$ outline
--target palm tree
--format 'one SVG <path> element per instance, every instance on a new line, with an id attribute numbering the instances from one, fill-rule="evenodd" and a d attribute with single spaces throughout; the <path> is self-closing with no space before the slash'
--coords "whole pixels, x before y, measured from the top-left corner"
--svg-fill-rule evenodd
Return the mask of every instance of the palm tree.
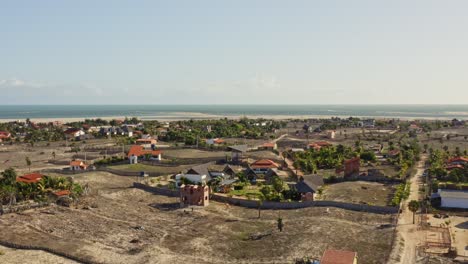
<path id="1" fill-rule="evenodd" d="M 413 212 L 413 225 L 415 222 L 415 214 L 419 209 L 420 205 L 419 201 L 413 200 L 411 200 L 408 205 L 409 210 L 412 212 Z"/>
<path id="2" fill-rule="evenodd" d="M 32 163 L 29 157 L 25 157 L 26 164 L 28 167 L 30 172 L 30 168 Z"/>
<path id="3" fill-rule="evenodd" d="M 263 194 L 259 194 L 258 197 L 258 218 L 262 217 L 261 216 L 261 206 L 262 206 L 265 199 L 264 195 Z"/>

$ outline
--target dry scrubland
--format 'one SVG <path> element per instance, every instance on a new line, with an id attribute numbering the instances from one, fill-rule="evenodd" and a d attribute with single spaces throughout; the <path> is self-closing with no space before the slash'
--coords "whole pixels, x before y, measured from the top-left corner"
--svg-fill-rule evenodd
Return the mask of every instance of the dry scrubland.
<path id="1" fill-rule="evenodd" d="M 371 182 L 358 181 L 356 182 L 345 182 L 328 185 L 325 187 L 321 196 L 321 199 L 326 200 L 363 204 L 362 203 L 380 206 L 387 206 L 390 202 L 393 197 L 396 185 L 394 184 L 386 184 Z"/>
<path id="2" fill-rule="evenodd" d="M 96 172 L 74 176 L 78 182 L 88 183 L 92 190 L 91 194 L 81 199 L 80 204 L 75 208 L 67 208 L 54 206 L 0 217 L 0 228 L 2 232 L 2 240 L 26 244 L 43 245 L 74 255 L 105 263 L 175 263 L 179 262 L 208 263 L 291 263 L 294 258 L 306 256 L 319 257 L 326 248 L 348 249 L 357 251 L 362 263 L 382 263 L 390 251 L 392 230 L 378 228 L 382 224 L 390 223 L 392 216 L 355 212 L 334 208 L 314 208 L 284 211 L 261 211 L 262 219 L 256 219 L 259 211 L 212 202 L 208 208 L 196 208 L 193 213 L 189 210 L 177 209 L 177 199 L 154 195 L 131 187 L 131 178 Z M 20 263 L 26 259 L 38 260 L 28 251 L 13 251 L 8 249 L 0 258 L 0 263 Z M 284 219 L 285 227 L 282 233 L 276 231 L 276 220 L 279 214 Z M 272 233 L 258 240 L 250 239 L 251 235 Z M 52 259 L 56 257 L 42 252 L 40 257 Z M 17 252 L 28 252 L 23 255 Z"/>

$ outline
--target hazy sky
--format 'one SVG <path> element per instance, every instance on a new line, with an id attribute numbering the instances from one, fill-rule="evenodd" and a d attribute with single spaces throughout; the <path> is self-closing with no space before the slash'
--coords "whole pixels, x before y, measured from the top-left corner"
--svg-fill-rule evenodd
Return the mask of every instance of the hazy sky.
<path id="1" fill-rule="evenodd" d="M 264 0 L 206 1 L 199 0 L 177 1 L 92 1 L 0 0 L 0 104 L 242 104 L 316 104 L 449 103 L 468 104 L 468 1 L 392 0 L 348 1 L 283 1 Z"/>

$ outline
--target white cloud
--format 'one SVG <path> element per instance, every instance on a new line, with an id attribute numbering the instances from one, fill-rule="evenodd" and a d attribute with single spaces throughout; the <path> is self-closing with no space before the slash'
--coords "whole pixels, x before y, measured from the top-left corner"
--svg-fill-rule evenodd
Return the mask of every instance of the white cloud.
<path id="1" fill-rule="evenodd" d="M 42 85 L 42 84 L 34 82 L 30 82 L 23 80 L 15 78 L 10 78 L 12 79 L 4 79 L 0 80 L 0 87 L 6 87 L 10 88 L 13 87 L 17 88 L 24 87 L 41 87 Z"/>

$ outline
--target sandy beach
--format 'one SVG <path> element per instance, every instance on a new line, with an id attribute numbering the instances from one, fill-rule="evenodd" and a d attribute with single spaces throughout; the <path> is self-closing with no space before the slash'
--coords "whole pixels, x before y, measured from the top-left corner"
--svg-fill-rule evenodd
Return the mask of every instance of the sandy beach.
<path id="1" fill-rule="evenodd" d="M 162 121 L 162 122 L 167 121 L 167 122 L 184 120 L 195 119 L 221 119 L 225 118 L 232 119 L 239 119 L 245 117 L 252 119 L 262 118 L 278 120 L 297 119 L 327 119 L 335 117 L 343 118 L 347 118 L 351 116 L 337 115 L 229 115 L 227 116 L 188 112 L 176 112 L 166 115 L 144 116 L 135 116 L 138 118 L 145 121 L 153 120 Z M 121 120 L 125 119 L 125 116 L 84 116 L 82 117 L 68 117 L 46 118 L 31 118 L 30 121 L 38 123 L 45 123 L 57 121 L 65 123 L 82 121 L 85 119 L 96 119 L 98 118 L 106 120 L 112 120 L 114 119 Z M 363 118 L 385 119 L 414 120 L 450 120 L 453 118 L 443 117 L 410 117 L 406 116 L 402 117 L 394 116 L 391 117 L 387 116 L 354 116 L 352 117 Z M 13 119 L 0 119 L 0 123 L 18 121 L 23 121 L 26 119 Z M 130 118 L 131 116 L 126 116 Z"/>

